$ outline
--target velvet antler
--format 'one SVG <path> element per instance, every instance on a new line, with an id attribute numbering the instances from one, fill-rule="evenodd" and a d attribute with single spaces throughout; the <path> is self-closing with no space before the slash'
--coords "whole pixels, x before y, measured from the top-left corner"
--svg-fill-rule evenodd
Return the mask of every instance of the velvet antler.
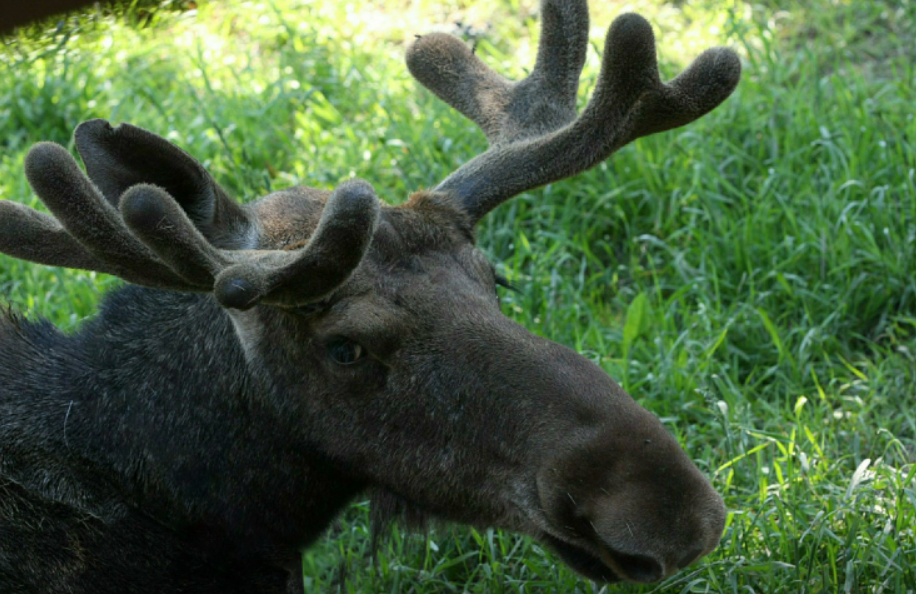
<path id="1" fill-rule="evenodd" d="M 482 128 L 490 143 L 490 149 L 463 165 L 438 185 L 435 190 L 451 193 L 476 221 L 504 201 L 524 191 L 571 176 L 591 168 L 634 139 L 687 124 L 715 108 L 734 91 L 740 77 L 740 61 L 734 52 L 726 48 L 707 49 L 680 75 L 665 85 L 659 77 L 652 27 L 638 14 L 626 14 L 617 18 L 608 31 L 600 74 L 591 100 L 577 119 L 575 106 L 578 81 L 587 48 L 588 17 L 586 0 L 541 0 L 542 32 L 536 64 L 529 77 L 515 83 L 495 73 L 458 39 L 448 34 L 430 34 L 416 40 L 407 52 L 407 66 L 417 80 Z"/>
<path id="2" fill-rule="evenodd" d="M 76 131 L 77 144 L 94 184 L 83 174 L 73 157 L 62 146 L 46 142 L 35 145 L 26 158 L 25 168 L 30 184 L 54 217 L 9 201 L 0 202 L 0 252 L 45 264 L 87 269 L 113 274 L 139 285 L 185 291 L 212 292 L 223 306 L 246 310 L 260 302 L 292 308 L 318 300 L 345 281 L 362 259 L 372 237 L 380 208 L 372 188 L 361 180 L 346 181 L 330 194 L 317 226 L 306 245 L 296 250 L 254 250 L 258 223 L 251 214 L 232 201 L 195 160 L 160 137 L 126 124 L 113 128 L 99 119 L 82 124 Z"/>

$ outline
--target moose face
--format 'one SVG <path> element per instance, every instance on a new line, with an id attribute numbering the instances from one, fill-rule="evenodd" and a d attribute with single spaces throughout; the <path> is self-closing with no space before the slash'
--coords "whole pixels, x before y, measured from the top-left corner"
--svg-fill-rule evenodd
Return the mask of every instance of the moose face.
<path id="1" fill-rule="evenodd" d="M 420 37 L 407 51 L 408 68 L 420 82 L 481 127 L 491 147 L 400 207 L 382 207 L 368 183 L 349 179 L 331 192 L 304 188 L 281 191 L 245 207 L 233 202 L 196 160 L 158 136 L 126 124 L 113 128 L 100 119 L 81 124 L 74 136 L 89 179 L 66 150 L 50 143 L 36 144 L 25 161 L 28 181 L 54 217 L 0 200 L 0 251 L 40 263 L 109 272 L 133 283 L 163 289 L 211 294 L 232 320 L 253 377 L 290 438 L 340 471 L 426 514 L 467 523 L 498 526 L 530 534 L 553 548 L 572 568 L 596 580 L 656 581 L 714 549 L 724 527 L 724 503 L 657 419 L 641 407 L 598 367 L 569 349 L 531 334 L 500 313 L 493 268 L 474 246 L 474 225 L 489 211 L 516 194 L 587 170 L 635 138 L 686 124 L 719 105 L 737 85 L 741 65 L 733 51 L 709 49 L 670 84 L 659 81 L 651 26 L 635 14 L 620 16 L 610 28 L 595 92 L 581 115 L 575 116 L 578 80 L 587 49 L 588 18 L 585 0 L 542 0 L 542 32 L 536 66 L 524 81 L 511 82 L 487 68 L 461 40 L 440 33 Z"/>
<path id="2" fill-rule="evenodd" d="M 320 303 L 292 310 L 260 306 L 233 314 L 253 365 L 262 370 L 280 409 L 292 412 L 303 438 L 337 466 L 411 505 L 413 511 L 452 521 L 502 527 L 531 534 L 553 548 L 576 570 L 595 580 L 655 581 L 690 563 L 716 546 L 724 525 L 723 502 L 658 420 L 623 391 L 603 370 L 570 349 L 531 334 L 501 313 L 493 267 L 475 246 L 466 215 L 435 195 L 419 194 L 402 207 L 384 208 L 368 251 L 348 281 Z M 280 210 L 269 198 L 254 206 L 266 221 L 273 210 L 304 212 L 299 229 L 313 229 L 317 222 L 305 219 L 322 208 L 310 205 L 295 209 L 288 193 Z M 288 233 L 266 233 L 267 240 L 290 242 Z M 280 249 L 280 245 L 261 245 L 261 249 Z"/>

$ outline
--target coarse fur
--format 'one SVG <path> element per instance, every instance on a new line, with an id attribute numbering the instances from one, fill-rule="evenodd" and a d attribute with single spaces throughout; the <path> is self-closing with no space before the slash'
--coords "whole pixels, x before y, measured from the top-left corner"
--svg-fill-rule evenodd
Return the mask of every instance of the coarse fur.
<path id="1" fill-rule="evenodd" d="M 739 76 L 733 53 L 716 49 L 668 86 L 658 82 L 650 27 L 634 14 L 617 19 L 593 103 L 576 119 L 573 102 L 587 25 L 585 1 L 543 0 L 545 34 L 532 78 L 505 86 L 469 53 L 443 36 L 418 41 L 408 58 L 422 82 L 482 126 L 493 146 L 430 191 L 416 193 L 400 207 L 381 205 L 368 183 L 350 179 L 332 191 L 291 187 L 244 206 L 234 203 L 197 161 L 162 138 L 139 128 L 93 120 L 80 125 L 74 134 L 86 174 L 66 149 L 51 143 L 37 143 L 24 163 L 29 183 L 54 216 L 0 200 L 0 251 L 32 261 L 112 273 L 131 283 L 105 298 L 100 314 L 73 335 L 6 313 L 0 323 L 0 591 L 17 593 L 302 592 L 299 555 L 358 493 L 373 493 L 383 518 L 397 512 L 526 533 L 546 544 L 577 572 L 599 581 L 653 582 L 672 574 L 715 548 L 725 523 L 723 501 L 664 427 L 593 363 L 565 347 L 532 334 L 500 313 L 493 266 L 474 245 L 474 227 L 481 216 L 512 194 L 588 168 L 630 139 L 696 119 L 726 97 Z M 633 46 L 632 62 L 619 51 Z"/>
<path id="2" fill-rule="evenodd" d="M 232 324 L 210 297 L 126 286 L 107 297 L 100 315 L 74 336 L 65 336 L 45 322 L 34 323 L 7 318 L 0 330 L 0 411 L 0 478 L 0 583 L 3 591 L 42 592 L 280 592 L 289 575 L 282 568 L 295 564 L 297 551 L 320 533 L 339 508 L 361 487 L 358 481 L 334 480 L 335 472 L 309 463 L 295 445 L 279 439 L 262 404 L 247 396 L 251 383 Z M 290 493 L 289 484 L 309 485 L 303 492 Z M 272 473 L 257 472 L 266 459 L 271 461 Z M 239 493 L 250 493 L 246 501 L 237 500 Z M 138 588 L 137 572 L 142 574 L 143 589 Z M 186 332 L 189 326 L 199 328 L 200 334 Z"/>

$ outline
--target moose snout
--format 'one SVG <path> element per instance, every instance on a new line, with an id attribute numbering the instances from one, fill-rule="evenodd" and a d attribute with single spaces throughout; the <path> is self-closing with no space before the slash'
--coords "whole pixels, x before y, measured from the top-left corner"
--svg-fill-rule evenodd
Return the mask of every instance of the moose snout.
<path id="1" fill-rule="evenodd" d="M 660 580 L 686 567 L 712 551 L 718 544 L 724 529 L 726 512 L 723 500 L 675 441 L 653 417 L 652 427 L 661 430 L 650 438 L 638 431 L 616 432 L 587 446 L 574 448 L 569 454 L 555 458 L 541 472 L 538 479 L 539 497 L 553 536 L 562 541 L 562 546 L 554 547 L 561 553 L 576 550 L 592 559 L 588 566 L 599 562 L 617 578 L 639 583 L 648 583 Z"/>
<path id="2" fill-rule="evenodd" d="M 590 510 L 584 517 L 592 531 L 591 537 L 602 561 L 620 577 L 629 581 L 641 583 L 655 582 L 684 568 L 711 552 L 717 545 L 724 529 L 725 509 L 720 497 L 713 492 L 705 494 L 704 501 L 696 499 L 674 512 L 657 508 L 663 502 L 647 500 L 636 501 L 642 494 L 634 492 L 624 496 L 631 501 L 621 501 L 619 497 L 611 497 L 594 506 L 598 510 Z"/>

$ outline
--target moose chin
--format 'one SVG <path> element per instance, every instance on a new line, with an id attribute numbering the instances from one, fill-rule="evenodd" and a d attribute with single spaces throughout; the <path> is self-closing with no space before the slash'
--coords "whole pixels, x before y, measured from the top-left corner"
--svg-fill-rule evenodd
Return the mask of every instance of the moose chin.
<path id="1" fill-rule="evenodd" d="M 243 205 L 233 201 L 196 160 L 161 137 L 131 125 L 91 120 L 77 127 L 74 140 L 86 172 L 62 146 L 45 142 L 34 145 L 24 164 L 29 183 L 51 214 L 0 200 L 0 251 L 33 262 L 113 274 L 128 283 L 106 297 L 99 313 L 73 336 L 9 313 L 0 316 L 0 588 L 4 592 L 136 593 L 302 593 L 300 551 L 318 538 L 348 501 L 368 492 L 446 521 L 505 528 L 539 539 L 582 576 L 599 581 L 657 582 L 714 550 L 726 523 L 722 499 L 656 417 L 640 406 L 598 366 L 568 348 L 536 336 L 503 315 L 494 291 L 502 281 L 475 243 L 475 226 L 490 210 L 521 192 L 583 172 L 638 137 L 687 124 L 719 105 L 738 84 L 741 63 L 730 49 L 709 49 L 669 84 L 660 82 L 651 25 L 635 14 L 621 15 L 609 29 L 595 92 L 580 115 L 576 110 L 578 80 L 587 52 L 588 14 L 585 0 L 543 0 L 542 33 L 535 66 L 524 81 L 508 81 L 483 64 L 463 42 L 444 33 L 420 36 L 407 51 L 407 67 L 418 81 L 479 126 L 491 145 L 430 190 L 419 191 L 398 207 L 385 205 L 366 181 L 348 180 L 331 191 L 296 186 Z"/>

